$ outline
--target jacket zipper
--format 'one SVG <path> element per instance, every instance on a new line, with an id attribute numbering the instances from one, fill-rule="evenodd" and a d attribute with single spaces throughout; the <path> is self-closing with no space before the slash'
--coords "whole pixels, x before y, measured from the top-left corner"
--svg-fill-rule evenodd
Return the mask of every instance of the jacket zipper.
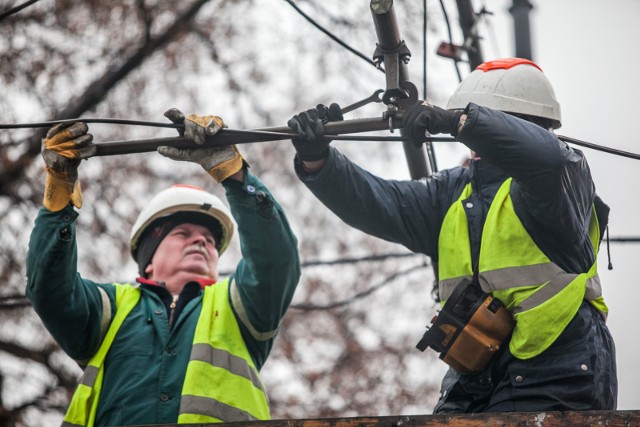
<path id="1" fill-rule="evenodd" d="M 170 305 L 169 324 L 170 328 L 172 327 L 174 314 L 175 309 L 178 298 L 178 296 L 173 296 L 173 299 Z"/>

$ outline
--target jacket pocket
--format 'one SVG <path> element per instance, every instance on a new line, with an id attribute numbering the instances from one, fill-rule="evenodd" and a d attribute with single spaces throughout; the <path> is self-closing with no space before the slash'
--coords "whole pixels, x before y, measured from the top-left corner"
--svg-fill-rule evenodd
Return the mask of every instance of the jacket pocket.
<path id="1" fill-rule="evenodd" d="M 547 356 L 543 354 L 535 358 L 527 360 L 523 360 L 515 359 L 509 368 L 509 375 L 510 381 L 513 387 L 525 387 L 557 382 L 563 382 L 569 380 L 590 381 L 594 375 L 593 368 L 589 362 L 589 357 L 583 352 L 570 352 L 563 355 L 553 355 Z"/>
<path id="2" fill-rule="evenodd" d="M 592 408 L 594 400 L 594 384 L 595 380 L 594 367 L 591 361 L 590 353 L 584 349 L 572 350 L 565 347 L 554 349 L 558 351 L 545 352 L 534 358 L 527 360 L 514 359 L 508 369 L 508 380 L 511 386 L 508 391 L 509 399 L 513 405 L 512 411 L 549 410 L 587 410 Z"/>

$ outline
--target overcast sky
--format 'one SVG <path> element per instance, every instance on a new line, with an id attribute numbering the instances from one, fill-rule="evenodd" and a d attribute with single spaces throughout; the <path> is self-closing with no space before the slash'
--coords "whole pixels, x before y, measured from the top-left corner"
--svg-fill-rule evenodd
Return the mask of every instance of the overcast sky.
<path id="1" fill-rule="evenodd" d="M 533 56 L 551 81 L 562 109 L 563 126 L 556 133 L 601 145 L 640 154 L 640 144 L 635 135 L 640 121 L 637 105 L 640 99 L 640 61 L 636 44 L 640 38 L 640 0 L 613 0 L 606 2 L 595 0 L 529 0 L 534 7 L 531 13 Z M 611 243 L 612 271 L 607 271 L 607 245 L 603 243 L 599 258 L 599 269 L 605 298 L 610 310 L 608 324 L 616 341 L 619 385 L 618 410 L 640 409 L 640 346 L 637 341 L 640 327 L 640 286 L 637 267 L 640 262 L 640 244 Z M 637 221 L 640 202 L 636 192 L 640 184 L 640 161 L 621 157 L 584 148 L 598 192 L 611 209 L 610 226 L 610 237 L 640 237 L 640 225 Z M 480 28 L 485 35 L 484 58 L 514 56 L 512 20 L 508 10 L 513 0 L 474 1 L 476 9 L 483 3 L 495 14 L 491 20 L 496 41 L 492 41 L 487 26 Z M 455 74 L 451 73 L 451 82 L 441 82 L 451 86 L 450 94 L 456 84 Z"/>
<path id="2" fill-rule="evenodd" d="M 531 0 L 535 7 L 532 13 L 534 56 L 553 83 L 562 108 L 563 124 L 558 133 L 609 147 L 640 154 L 640 145 L 637 140 L 637 103 L 640 99 L 640 87 L 638 76 L 640 61 L 637 49 L 633 47 L 640 39 L 640 0 L 614 0 L 606 2 L 594 0 Z M 611 256 L 614 270 L 607 270 L 606 246 L 600 251 L 599 268 L 605 297 L 610 309 L 609 326 L 616 341 L 619 385 L 619 409 L 640 409 L 640 346 L 638 342 L 638 330 L 640 326 L 640 284 L 637 267 L 640 260 L 640 244 L 619 244 L 611 244 Z M 640 237 L 637 190 L 640 185 L 640 161 L 583 148 L 589 161 L 598 193 L 611 208 L 610 233 L 612 237 Z"/>

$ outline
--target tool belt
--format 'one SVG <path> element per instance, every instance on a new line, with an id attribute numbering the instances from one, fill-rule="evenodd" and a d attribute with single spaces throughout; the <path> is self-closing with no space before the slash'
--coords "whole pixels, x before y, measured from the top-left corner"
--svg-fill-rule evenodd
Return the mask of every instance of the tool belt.
<path id="1" fill-rule="evenodd" d="M 458 372 L 467 374 L 481 372 L 511 334 L 515 324 L 511 314 L 500 301 L 489 294 L 484 293 L 477 284 L 461 283 L 455 288 L 442 309 L 432 320 L 432 324 L 425 333 L 416 347 L 423 352 L 428 346 L 440 353 L 440 358 Z"/>

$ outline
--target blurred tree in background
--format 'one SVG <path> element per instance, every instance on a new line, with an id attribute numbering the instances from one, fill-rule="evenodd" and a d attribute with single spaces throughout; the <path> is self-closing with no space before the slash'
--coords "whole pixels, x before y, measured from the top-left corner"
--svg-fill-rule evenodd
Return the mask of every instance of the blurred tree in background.
<path id="1" fill-rule="evenodd" d="M 285 1 L 234 0 L 169 2 L 154 0 L 54 0 L 35 4 L 0 21 L 0 123 L 38 122 L 79 117 L 102 117 L 163 121 L 163 112 L 173 106 L 187 113 L 222 115 L 229 128 L 242 129 L 281 126 L 295 113 L 322 103 L 350 104 L 385 86 L 384 75 L 313 28 Z M 300 418 L 431 413 L 444 365 L 432 354 L 414 349 L 435 306 L 430 294 L 434 275 L 426 257 L 350 229 L 319 203 L 294 176 L 292 162 L 294 151 L 287 141 L 239 145 L 253 172 L 266 183 L 283 206 L 298 237 L 302 262 L 338 260 L 396 253 L 407 255 L 367 261 L 308 265 L 263 374 L 275 418 Z M 39 145 L 47 128 L 0 130 L 0 426 L 50 426 L 60 422 L 81 369 L 57 347 L 24 297 L 25 279 L 24 265 L 30 230 L 41 202 L 44 177 Z M 96 281 L 134 281 L 137 268 L 128 254 L 129 229 L 142 205 L 156 192 L 177 182 L 202 186 L 222 196 L 223 192 L 197 165 L 177 164 L 154 153 L 92 158 L 79 167 L 85 202 L 78 222 L 79 273 Z M 311 0 L 296 2 L 327 29 L 370 58 L 376 39 L 368 2 L 321 1 Z M 333 142 L 357 162 L 380 175 L 408 178 L 401 146 L 397 143 Z M 173 136 L 171 129 L 95 124 L 89 126 L 95 142 Z M 407 45 L 418 54 L 421 46 L 422 10 L 405 2 L 394 7 Z M 230 272 L 240 256 L 238 241 L 221 260 L 221 271 Z M 385 107 L 376 103 L 347 117 L 379 117 Z M 0 10 L 8 10 L 18 2 L 0 0 Z M 416 53 L 414 76 L 421 76 L 420 56 Z"/>

